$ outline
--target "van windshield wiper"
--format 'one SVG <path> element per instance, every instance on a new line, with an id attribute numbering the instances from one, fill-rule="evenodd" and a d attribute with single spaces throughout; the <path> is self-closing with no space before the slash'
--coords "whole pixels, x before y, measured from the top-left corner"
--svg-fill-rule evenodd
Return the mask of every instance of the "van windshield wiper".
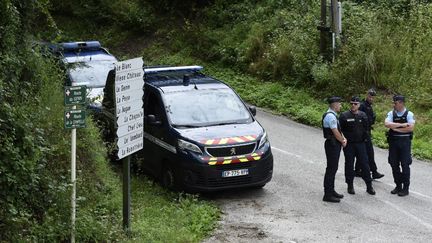
<path id="1" fill-rule="evenodd" d="M 211 124 L 208 126 L 218 126 L 227 125 L 238 124 L 242 124 L 239 122 L 223 122 L 219 123 Z"/>
<path id="2" fill-rule="evenodd" d="M 203 126 L 197 125 L 181 124 L 172 124 L 173 127 L 178 128 L 198 128 Z"/>

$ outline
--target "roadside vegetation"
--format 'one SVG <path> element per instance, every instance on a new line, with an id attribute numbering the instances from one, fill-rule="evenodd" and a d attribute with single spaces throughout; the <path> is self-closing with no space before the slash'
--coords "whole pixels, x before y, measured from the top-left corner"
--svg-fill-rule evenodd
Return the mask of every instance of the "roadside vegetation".
<path id="1" fill-rule="evenodd" d="M 432 160 L 432 95 L 432 1 L 392 0 L 343 0 L 343 33 L 335 62 L 326 62 L 319 54 L 319 34 L 316 28 L 319 21 L 319 1 L 276 0 L 252 1 L 135 0 L 64 1 L 56 0 L 29 1 L 19 0 L 8 0 L 0 2 L 0 241 L 67 241 L 69 236 L 70 175 L 70 132 L 63 129 L 63 98 L 62 89 L 64 72 L 58 68 L 56 61 L 33 44 L 40 40 L 53 42 L 98 39 L 120 59 L 142 56 L 147 64 L 196 64 L 205 66 L 205 72 L 230 84 L 248 102 L 310 125 L 319 126 L 322 112 L 326 109 L 325 98 L 331 95 L 341 95 L 346 101 L 353 95 L 363 95 L 371 87 L 378 89 L 376 108 L 378 120 L 373 133 L 377 146 L 386 147 L 383 123 L 386 113 L 392 108 L 391 97 L 397 93 L 404 94 L 408 100 L 407 107 L 415 113 L 417 122 L 413 144 L 413 154 L 419 158 Z M 78 152 L 78 188 L 77 241 L 126 240 L 121 224 L 121 182 L 115 166 L 110 165 L 106 156 L 106 149 L 100 137 L 99 128 L 89 117 L 86 128 L 78 131 Z M 210 232 L 220 214 L 214 205 L 195 196 L 166 192 L 139 174 L 132 179 L 133 218 L 131 241 L 198 242 Z"/>
<path id="2" fill-rule="evenodd" d="M 63 35 L 49 11 L 52 7 L 50 1 L 6 1 L 0 2 L 0 242 L 68 242 L 70 238 L 70 197 L 71 193 L 70 176 L 70 131 L 64 129 L 64 107 L 63 86 L 65 74 L 59 67 L 58 62 L 37 43 L 40 40 L 55 41 Z M 219 215 L 218 209 L 211 203 L 192 195 L 168 192 L 139 175 L 132 179 L 132 227 L 131 238 L 127 237 L 122 228 L 122 200 L 121 181 L 116 165 L 109 162 L 105 145 L 101 138 L 100 129 L 89 116 L 86 122 L 87 128 L 77 130 L 77 195 L 76 238 L 77 242 L 133 241 L 138 242 L 198 242 L 214 228 Z"/>

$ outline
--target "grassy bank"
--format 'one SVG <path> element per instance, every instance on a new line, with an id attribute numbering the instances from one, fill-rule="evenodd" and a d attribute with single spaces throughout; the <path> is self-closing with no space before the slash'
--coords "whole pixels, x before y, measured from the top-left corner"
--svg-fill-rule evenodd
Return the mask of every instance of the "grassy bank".
<path id="1" fill-rule="evenodd" d="M 152 181 L 147 179 L 141 175 L 137 175 L 132 178 L 131 187 L 131 198 L 132 196 L 131 211 L 132 216 L 131 225 L 132 230 L 130 239 L 122 239 L 130 242 L 199 242 L 207 236 L 215 227 L 220 214 L 219 210 L 213 203 L 205 201 L 194 195 L 170 192 L 162 188 Z"/>

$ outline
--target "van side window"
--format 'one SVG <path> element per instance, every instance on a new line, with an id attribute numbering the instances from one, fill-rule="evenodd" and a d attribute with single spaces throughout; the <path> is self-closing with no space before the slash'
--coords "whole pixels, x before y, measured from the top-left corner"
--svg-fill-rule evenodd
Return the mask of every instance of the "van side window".
<path id="1" fill-rule="evenodd" d="M 151 92 L 149 92 L 148 96 L 145 102 L 146 102 L 144 111 L 146 116 L 150 114 L 155 115 L 159 120 L 163 120 L 164 115 L 163 114 L 160 101 L 159 100 L 155 93 Z"/>

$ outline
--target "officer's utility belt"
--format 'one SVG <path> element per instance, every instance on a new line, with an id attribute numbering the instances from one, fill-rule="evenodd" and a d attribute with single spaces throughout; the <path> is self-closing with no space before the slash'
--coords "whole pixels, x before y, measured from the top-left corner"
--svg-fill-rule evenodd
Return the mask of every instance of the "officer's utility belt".
<path id="1" fill-rule="evenodd" d="M 408 139 L 412 140 L 413 136 L 412 134 L 405 134 L 399 135 L 399 134 L 397 135 L 389 135 L 387 138 L 390 140 L 404 139 Z"/>

